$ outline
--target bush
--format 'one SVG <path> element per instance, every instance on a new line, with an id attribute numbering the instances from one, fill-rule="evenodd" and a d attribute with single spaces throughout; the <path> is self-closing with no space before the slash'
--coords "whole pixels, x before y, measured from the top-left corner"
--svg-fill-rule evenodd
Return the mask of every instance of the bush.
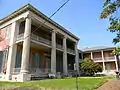
<path id="1" fill-rule="evenodd" d="M 88 58 L 85 58 L 80 64 L 80 69 L 81 71 L 86 72 L 90 74 L 90 76 L 92 76 L 96 73 L 98 72 L 102 72 L 102 67 L 97 63 L 93 62 L 93 60 Z"/>

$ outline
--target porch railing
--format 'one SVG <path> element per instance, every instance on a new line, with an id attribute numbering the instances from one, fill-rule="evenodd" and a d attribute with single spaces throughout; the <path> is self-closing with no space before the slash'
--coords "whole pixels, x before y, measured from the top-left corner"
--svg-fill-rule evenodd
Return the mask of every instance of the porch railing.
<path id="1" fill-rule="evenodd" d="M 102 58 L 93 58 L 94 61 L 102 61 Z"/>
<path id="2" fill-rule="evenodd" d="M 59 49 L 63 49 L 63 46 L 59 44 L 56 44 L 56 47 Z"/>
<path id="3" fill-rule="evenodd" d="M 42 37 L 39 36 L 34 34 L 31 34 L 31 39 L 36 41 L 41 42 L 48 45 L 51 45 L 51 41 Z"/>
<path id="4" fill-rule="evenodd" d="M 13 74 L 19 74 L 21 69 L 22 68 L 13 68 Z"/>
<path id="5" fill-rule="evenodd" d="M 47 69 L 35 68 L 31 68 L 30 71 L 31 74 L 41 74 L 46 73 L 50 73 L 51 69 Z"/>
<path id="6" fill-rule="evenodd" d="M 47 69 L 35 68 L 31 68 L 30 70 L 29 68 L 29 73 L 32 74 L 37 74 L 35 75 L 39 74 L 37 75 L 42 74 L 46 74 L 51 72 L 51 69 Z M 22 68 L 13 68 L 13 74 L 19 74 L 21 69 Z"/>
<path id="7" fill-rule="evenodd" d="M 73 50 L 69 48 L 67 48 L 67 52 L 74 54 L 75 54 L 75 50 Z"/>
<path id="8" fill-rule="evenodd" d="M 17 36 L 17 41 L 23 40 L 24 38 L 24 34 L 23 33 L 18 35 Z"/>
<path id="9" fill-rule="evenodd" d="M 109 56 L 111 57 L 104 57 L 105 60 L 115 60 L 115 57 L 113 56 Z"/>
<path id="10" fill-rule="evenodd" d="M 48 45 L 51 45 L 51 41 L 42 37 L 39 36 L 34 34 L 30 34 L 32 35 L 30 36 L 32 40 L 34 40 Z M 17 37 L 17 41 L 23 40 L 24 38 L 24 34 L 22 33 L 23 34 L 19 34 Z"/>

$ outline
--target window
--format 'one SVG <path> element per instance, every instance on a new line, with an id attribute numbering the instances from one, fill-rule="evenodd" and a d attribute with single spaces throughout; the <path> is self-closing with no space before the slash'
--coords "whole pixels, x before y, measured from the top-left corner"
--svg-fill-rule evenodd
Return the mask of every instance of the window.
<path id="1" fill-rule="evenodd" d="M 21 63 L 22 51 L 20 50 L 21 51 L 17 51 L 15 64 L 15 68 L 20 68 L 21 67 Z"/>
<path id="2" fill-rule="evenodd" d="M 32 56 L 32 68 L 42 68 L 42 62 L 41 57 L 39 53 L 33 53 Z"/>
<path id="3" fill-rule="evenodd" d="M 7 26 L 6 31 L 6 39 L 9 39 L 11 34 L 10 30 L 10 26 Z"/>

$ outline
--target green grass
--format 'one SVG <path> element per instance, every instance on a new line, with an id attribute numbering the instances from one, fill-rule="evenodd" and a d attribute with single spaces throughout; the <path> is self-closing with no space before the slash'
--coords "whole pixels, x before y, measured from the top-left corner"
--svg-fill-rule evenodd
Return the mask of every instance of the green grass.
<path id="1" fill-rule="evenodd" d="M 29 87 L 36 88 L 34 87 L 38 87 L 53 88 L 49 90 L 76 90 L 76 79 L 74 78 L 67 78 L 65 79 L 50 79 L 37 81 L 23 82 L 24 83 L 16 82 L 0 82 L 0 88 L 9 88 L 9 90 L 10 90 L 10 88 L 20 87 L 22 88 Z M 112 79 L 115 77 L 80 77 L 79 79 L 78 77 L 79 90 L 93 90 L 101 85 L 105 82 L 108 80 L 106 79 Z M 20 89 L 23 90 L 25 89 Z M 34 88 L 33 90 L 35 90 Z"/>

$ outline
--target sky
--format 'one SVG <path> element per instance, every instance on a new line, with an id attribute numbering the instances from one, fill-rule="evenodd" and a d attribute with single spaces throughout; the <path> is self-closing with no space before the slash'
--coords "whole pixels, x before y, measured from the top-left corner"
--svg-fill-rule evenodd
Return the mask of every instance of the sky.
<path id="1" fill-rule="evenodd" d="M 109 21 L 107 20 L 101 20 L 100 18 L 100 14 L 103 8 L 103 4 L 104 0 L 69 0 L 71 1 L 67 3 L 56 15 L 52 17 L 52 21 L 53 20 L 64 27 L 69 31 L 76 35 L 76 36 L 80 38 L 78 46 L 80 50 L 81 49 L 88 47 L 101 46 L 113 46 L 112 40 L 115 36 L 116 35 L 106 30 L 109 25 Z M 0 19 L 6 16 L 24 5 L 28 3 L 29 3 L 46 15 L 48 16 L 48 17 L 58 9 L 66 0 L 0 0 Z"/>

